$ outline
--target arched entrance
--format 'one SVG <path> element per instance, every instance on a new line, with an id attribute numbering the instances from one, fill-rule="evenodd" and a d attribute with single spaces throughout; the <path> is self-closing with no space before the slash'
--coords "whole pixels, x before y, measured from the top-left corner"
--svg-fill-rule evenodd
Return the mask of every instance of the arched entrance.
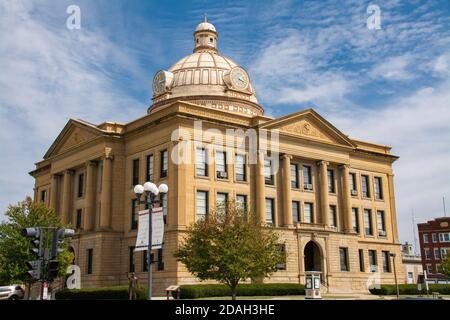
<path id="1" fill-rule="evenodd" d="M 318 245 L 313 241 L 309 241 L 306 245 L 304 249 L 304 261 L 305 271 L 323 271 L 322 268 L 322 258 L 320 249 Z"/>

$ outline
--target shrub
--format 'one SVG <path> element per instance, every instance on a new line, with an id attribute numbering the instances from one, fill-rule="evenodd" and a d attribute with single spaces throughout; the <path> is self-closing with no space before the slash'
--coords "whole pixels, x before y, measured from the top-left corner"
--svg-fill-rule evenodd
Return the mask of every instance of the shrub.
<path id="1" fill-rule="evenodd" d="M 113 287 L 94 288 L 76 289 L 72 290 L 66 289 L 56 293 L 55 298 L 58 300 L 128 300 L 128 286 L 111 286 Z M 145 300 L 145 290 L 140 287 L 137 291 L 137 300 Z"/>
<path id="2" fill-rule="evenodd" d="M 421 294 L 426 294 L 426 289 L 425 285 L 422 285 L 422 291 L 418 291 L 417 284 L 399 284 L 399 294 L 403 295 L 408 294 L 414 295 Z M 377 289 L 376 288 L 370 289 L 370 293 L 377 295 L 396 295 L 396 285 L 381 285 L 381 287 Z M 439 292 L 441 294 L 450 294 L 450 284 L 429 284 L 429 293 L 435 292 Z"/>
<path id="3" fill-rule="evenodd" d="M 237 287 L 237 296 L 272 296 L 295 295 L 305 295 L 304 285 L 292 284 L 274 283 L 276 284 L 239 284 Z M 182 285 L 180 288 L 180 295 L 181 299 L 192 299 L 206 297 L 220 297 L 231 296 L 231 291 L 228 286 L 221 284 L 200 284 L 196 285 Z"/>

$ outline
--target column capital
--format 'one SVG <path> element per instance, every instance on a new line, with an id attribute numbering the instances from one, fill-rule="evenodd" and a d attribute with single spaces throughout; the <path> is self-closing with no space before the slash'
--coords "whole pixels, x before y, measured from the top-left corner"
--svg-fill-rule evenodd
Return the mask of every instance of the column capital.
<path id="1" fill-rule="evenodd" d="M 71 175 L 75 173 L 75 171 L 71 169 L 68 169 L 64 171 L 64 175 Z"/>
<path id="2" fill-rule="evenodd" d="M 340 164 L 338 167 L 341 169 L 350 169 L 350 164 Z"/>
<path id="3" fill-rule="evenodd" d="M 317 162 L 317 165 L 322 166 L 324 165 L 327 166 L 330 164 L 329 162 L 324 160 L 321 160 Z"/>
<path id="4" fill-rule="evenodd" d="M 284 159 L 282 160 L 287 159 L 292 160 L 293 156 L 288 154 L 283 154 L 281 155 L 281 159 Z"/>
<path id="5" fill-rule="evenodd" d="M 108 147 L 106 147 L 104 151 L 105 151 L 105 159 L 108 159 L 113 160 L 114 158 L 114 156 L 112 148 Z"/>
<path id="6" fill-rule="evenodd" d="M 90 166 L 94 167 L 97 166 L 98 162 L 96 161 L 90 160 L 86 162 L 86 166 L 88 167 Z"/>

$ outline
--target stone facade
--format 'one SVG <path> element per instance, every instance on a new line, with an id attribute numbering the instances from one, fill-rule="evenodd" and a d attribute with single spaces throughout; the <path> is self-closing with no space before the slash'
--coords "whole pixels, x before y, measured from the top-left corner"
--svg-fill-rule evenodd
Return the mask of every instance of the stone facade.
<path id="1" fill-rule="evenodd" d="M 71 243 L 75 256 L 75 262 L 82 269 L 82 287 L 126 284 L 131 263 L 141 284 L 147 282 L 142 252 L 135 253 L 130 260 L 130 248 L 135 245 L 137 229 L 133 228 L 132 203 L 134 182 L 143 183 L 150 178 L 155 184 L 166 183 L 169 187 L 163 252 L 154 252 L 163 263 L 154 263 L 154 294 L 161 295 L 168 285 L 194 283 L 198 281 L 171 256 L 186 233 L 187 227 L 196 220 L 197 191 L 207 191 L 209 209 L 216 201 L 217 193 L 227 193 L 230 199 L 245 194 L 250 208 L 260 214 L 262 221 L 266 221 L 266 198 L 274 200 L 273 223 L 279 232 L 287 254 L 286 269 L 278 271 L 264 282 L 304 283 L 305 271 L 312 268 L 321 272 L 325 290 L 332 292 L 365 292 L 368 282 L 395 283 L 391 258 L 382 265 L 387 253 L 394 253 L 400 258 L 400 244 L 398 239 L 392 164 L 398 158 L 390 154 L 390 147 L 351 139 L 310 108 L 278 119 L 264 116 L 251 87 L 239 93 L 252 99 L 238 97 L 239 90 L 220 82 L 207 97 L 206 84 L 199 96 L 196 85 L 177 88 L 177 95 L 184 94 L 185 98 L 171 98 L 170 83 L 166 83 L 165 93 L 154 94 L 155 108 L 150 107 L 146 116 L 125 124 L 111 122 L 95 125 L 79 120 L 70 120 L 32 173 L 35 180 L 35 199 L 46 203 L 57 211 L 63 221 L 75 227 L 77 232 Z M 243 133 L 253 130 L 257 133 L 257 162 L 250 163 L 251 146 L 247 143 L 243 151 L 235 146 L 226 149 L 229 160 L 226 164 L 227 176 L 218 178 L 214 161 L 208 164 L 208 175 L 204 177 L 196 174 L 195 146 L 203 146 L 211 160 L 224 145 L 219 139 L 210 139 L 231 129 Z M 263 130 L 279 133 L 277 158 L 281 168 L 275 171 L 272 185 L 266 183 L 264 173 L 264 152 L 261 147 Z M 236 176 L 235 153 L 245 154 L 245 180 L 239 182 Z M 170 159 L 182 146 L 188 161 L 177 164 Z M 404 283 L 404 272 L 399 258 L 395 262 L 399 281 Z M 311 169 L 311 181 L 307 185 L 301 172 L 304 165 Z M 305 203 L 312 203 L 311 222 L 305 219 Z M 168 166 L 162 173 L 162 151 L 168 151 Z M 300 220 L 295 222 L 292 211 L 294 203 L 299 205 Z M 208 56 L 217 54 L 216 49 L 196 48 L 196 55 L 208 50 Z M 211 33 L 217 42 L 217 33 L 202 25 L 201 35 Z M 292 185 L 291 167 L 296 164 L 296 186 Z M 233 72 L 234 64 L 220 67 L 223 73 Z M 238 105 L 247 105 L 253 112 L 240 112 Z M 152 154 L 153 158 L 152 172 L 147 167 L 147 159 Z M 357 209 L 357 226 L 354 226 L 353 208 Z M 369 262 L 369 250 L 374 250 L 372 261 L 373 267 Z M 199 120 L 203 122 L 199 137 L 197 126 Z M 330 205 L 335 209 L 335 217 L 330 217 Z M 370 228 L 365 223 L 370 215 Z M 228 106 L 221 108 L 210 107 L 216 105 Z M 329 189 L 331 176 L 333 188 Z"/>

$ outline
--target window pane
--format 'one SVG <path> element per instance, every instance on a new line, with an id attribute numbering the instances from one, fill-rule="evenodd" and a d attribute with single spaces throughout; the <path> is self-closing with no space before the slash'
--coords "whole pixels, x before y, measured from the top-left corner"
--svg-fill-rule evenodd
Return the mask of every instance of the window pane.
<path id="1" fill-rule="evenodd" d="M 385 226 L 384 211 L 379 211 L 381 210 L 377 211 L 377 225 L 378 231 L 386 232 L 385 231 Z"/>
<path id="2" fill-rule="evenodd" d="M 139 209 L 138 207 L 138 203 L 137 199 L 133 199 L 131 202 L 131 229 L 133 230 L 138 228 L 138 213 Z"/>
<path id="3" fill-rule="evenodd" d="M 266 223 L 269 224 L 273 224 L 274 222 L 274 212 L 273 203 L 273 199 L 266 199 Z"/>
<path id="4" fill-rule="evenodd" d="M 364 197 L 370 197 L 369 190 L 369 185 L 368 176 L 364 175 L 361 176 L 362 184 L 362 193 Z"/>
<path id="5" fill-rule="evenodd" d="M 227 202 L 228 198 L 228 194 L 224 193 L 217 193 L 217 199 L 216 197 L 217 205 L 218 206 L 225 206 Z"/>
<path id="6" fill-rule="evenodd" d="M 161 150 L 161 165 L 160 176 L 161 178 L 167 176 L 168 166 L 168 152 L 167 150 L 163 150 L 162 152 Z"/>
<path id="7" fill-rule="evenodd" d="M 312 184 L 311 171 L 311 167 L 309 166 L 303 166 L 303 177 L 304 183 L 305 185 L 309 184 Z"/>
<path id="8" fill-rule="evenodd" d="M 206 159 L 207 155 L 206 154 L 206 150 L 201 148 L 197 148 L 196 151 L 196 174 L 199 176 L 207 176 L 207 168 Z"/>
<path id="9" fill-rule="evenodd" d="M 134 159 L 132 165 L 132 184 L 133 186 L 139 184 L 139 159 Z"/>
<path id="10" fill-rule="evenodd" d="M 352 225 L 353 229 L 355 232 L 359 232 L 359 226 L 358 213 L 358 209 L 356 208 L 352 208 Z"/>
<path id="11" fill-rule="evenodd" d="M 300 221 L 300 202 L 298 201 L 292 201 L 292 214 L 293 222 L 296 223 Z"/>
<path id="12" fill-rule="evenodd" d="M 348 248 L 340 248 L 340 261 L 341 271 L 349 271 L 348 260 Z"/>
<path id="13" fill-rule="evenodd" d="M 328 190 L 330 193 L 334 193 L 335 192 L 334 175 L 334 171 L 332 169 L 328 169 L 327 173 L 328 175 Z"/>
<path id="14" fill-rule="evenodd" d="M 329 220 L 330 226 L 336 227 L 337 226 L 336 219 L 336 206 L 332 205 L 329 208 Z"/>
<path id="15" fill-rule="evenodd" d="M 236 197 L 236 201 L 237 207 L 241 210 L 247 211 L 247 197 L 244 195 L 237 195 Z"/>
<path id="16" fill-rule="evenodd" d="M 208 209 L 207 200 L 207 192 L 203 191 L 197 191 L 196 206 L 196 221 L 198 221 L 205 218 L 207 214 Z"/>
<path id="17" fill-rule="evenodd" d="M 382 188 L 382 181 L 380 177 L 375 177 L 375 195 L 376 199 L 383 199 Z"/>
<path id="18" fill-rule="evenodd" d="M 217 151 L 216 154 L 216 170 L 220 172 L 226 172 L 226 153 L 221 151 Z"/>
<path id="19" fill-rule="evenodd" d="M 349 178 L 350 186 L 350 190 L 352 191 L 356 191 L 356 174 L 354 173 L 350 173 Z"/>
<path id="20" fill-rule="evenodd" d="M 372 227 L 371 210 L 369 209 L 364 209 L 364 220 L 365 234 L 368 235 L 372 235 Z"/>
<path id="21" fill-rule="evenodd" d="M 236 180 L 239 181 L 245 181 L 245 156 L 243 155 L 236 155 Z"/>
<path id="22" fill-rule="evenodd" d="M 147 170 L 146 181 L 150 181 L 149 182 L 153 181 L 153 175 L 154 163 L 154 159 L 153 155 L 149 155 L 148 157 L 147 155 Z"/>
<path id="23" fill-rule="evenodd" d="M 299 187 L 298 182 L 298 166 L 295 164 L 291 164 L 290 167 L 291 185 L 292 188 L 297 188 Z"/>
<path id="24" fill-rule="evenodd" d="M 265 182 L 268 184 L 273 184 L 272 166 L 272 164 L 271 160 L 267 159 L 265 159 L 264 162 L 264 168 Z"/>
<path id="25" fill-rule="evenodd" d="M 313 221 L 313 204 L 311 203 L 304 203 L 304 222 L 307 223 L 312 223 Z"/>

